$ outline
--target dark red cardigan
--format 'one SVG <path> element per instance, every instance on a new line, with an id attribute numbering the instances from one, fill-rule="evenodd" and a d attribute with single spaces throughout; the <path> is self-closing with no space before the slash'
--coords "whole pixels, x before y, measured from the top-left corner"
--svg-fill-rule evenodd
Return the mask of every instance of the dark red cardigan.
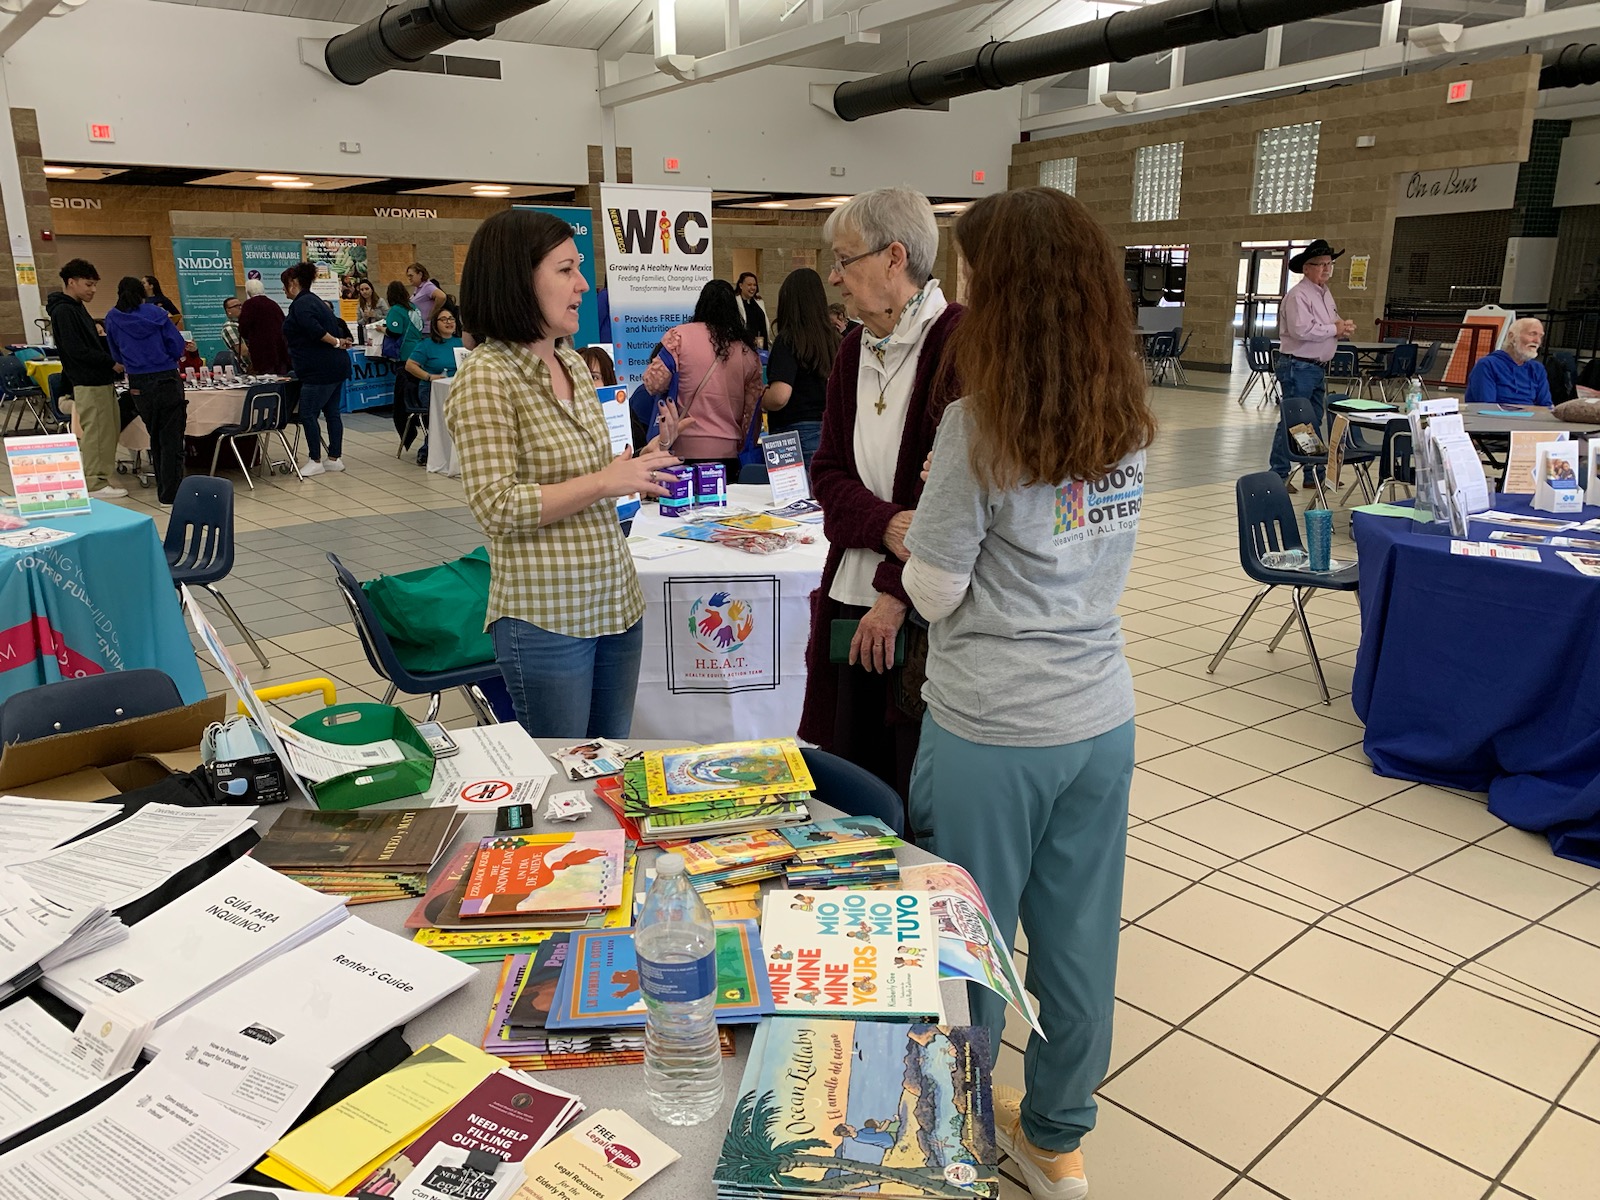
<path id="1" fill-rule="evenodd" d="M 829 660 L 831 622 L 839 616 L 841 605 L 828 595 L 846 548 L 864 548 L 887 555 L 874 574 L 873 587 L 911 604 L 901 582 L 903 563 L 883 544 L 887 524 L 897 513 L 915 508 L 922 492 L 921 468 L 933 445 L 942 412 L 961 394 L 952 372 L 943 369 L 944 349 L 964 310 L 960 304 L 950 304 L 932 324 L 919 355 L 897 463 L 891 501 L 881 500 L 861 482 L 853 449 L 862 331 L 859 325 L 844 337 L 829 378 L 819 447 L 812 463 L 813 492 L 824 508 L 824 528 L 830 547 L 819 588 L 811 596 L 812 625 L 806 654 L 807 685 L 798 736 L 830 750 L 838 695 L 838 670 Z M 884 718 L 889 724 L 909 720 L 891 705 Z"/>

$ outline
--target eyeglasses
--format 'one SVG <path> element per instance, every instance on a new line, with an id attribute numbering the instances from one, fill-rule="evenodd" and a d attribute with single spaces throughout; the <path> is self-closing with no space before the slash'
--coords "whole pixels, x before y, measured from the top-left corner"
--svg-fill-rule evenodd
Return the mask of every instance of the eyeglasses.
<path id="1" fill-rule="evenodd" d="M 846 268 L 856 262 L 888 250 L 894 243 L 889 243 L 874 249 L 844 258 L 835 257 L 830 272 L 842 275 Z"/>

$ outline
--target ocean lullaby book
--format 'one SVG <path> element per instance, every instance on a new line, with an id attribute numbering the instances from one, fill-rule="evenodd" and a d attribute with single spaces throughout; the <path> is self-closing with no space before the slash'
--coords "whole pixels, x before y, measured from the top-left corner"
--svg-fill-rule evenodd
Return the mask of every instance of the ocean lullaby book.
<path id="1" fill-rule="evenodd" d="M 522 913 L 558 913 L 591 911 L 618 906 L 622 899 L 621 891 L 626 845 L 622 830 L 612 829 L 556 834 L 500 835 L 483 839 L 469 875 L 460 909 L 461 917 L 500 916 Z"/>
<path id="2" fill-rule="evenodd" d="M 777 1017 L 762 1024 L 755 1032 L 731 1123 L 713 1176 L 719 1197 L 886 1195 L 909 1197 L 990 1198 L 999 1193 L 998 1149 L 995 1142 L 989 1034 L 983 1027 Z"/>
<path id="3" fill-rule="evenodd" d="M 845 890 L 774 890 L 764 896 L 761 938 L 776 1012 L 789 1015 L 919 1017 L 944 1015 L 939 985 L 939 948 L 930 895 L 926 892 Z"/>
<path id="4" fill-rule="evenodd" d="M 813 790 L 813 782 L 797 744 L 792 738 L 737 742 L 645 752 L 645 767 L 648 803 L 653 806 L 693 804 L 725 799 L 759 801 L 766 797 Z"/>

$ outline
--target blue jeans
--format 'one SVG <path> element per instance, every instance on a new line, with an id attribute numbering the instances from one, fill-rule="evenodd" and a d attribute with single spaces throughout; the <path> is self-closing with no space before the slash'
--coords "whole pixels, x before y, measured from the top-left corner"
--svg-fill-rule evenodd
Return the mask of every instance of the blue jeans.
<path id="1" fill-rule="evenodd" d="M 642 618 L 624 633 L 590 638 L 572 637 L 553 633 L 517 618 L 501 617 L 490 626 L 497 659 L 520 724 L 532 736 L 580 740 L 597 737 L 625 740 L 630 733 L 644 637 Z"/>
<path id="2" fill-rule="evenodd" d="M 812 460 L 819 446 L 822 426 L 820 421 L 795 422 L 789 428 L 800 434 L 804 465 L 809 479 L 811 470 Z"/>
<path id="3" fill-rule="evenodd" d="M 1023 1131 L 1032 1144 L 1045 1151 L 1071 1151 L 1096 1122 L 1095 1093 L 1109 1066 L 1130 785 L 1134 764 L 1133 721 L 1091 739 L 1045 747 L 994 746 L 970 742 L 942 728 L 929 712 L 924 718 L 910 789 L 910 817 L 920 845 L 969 871 L 983 893 L 1010 954 L 1019 918 L 1028 939 L 1027 989 L 1038 999 L 1040 1024 L 1048 1041 L 1031 1032 L 1024 1058 Z M 990 989 L 969 983 L 968 998 L 973 1022 L 989 1027 L 994 1058 L 998 1060 L 1007 1004 Z"/>
<path id="4" fill-rule="evenodd" d="M 1325 424 L 1324 399 L 1325 370 L 1317 364 L 1281 355 L 1274 371 L 1285 396 L 1296 396 L 1308 398 L 1320 433 Z M 1287 481 L 1292 470 L 1283 423 L 1280 419 L 1274 433 L 1269 468 Z M 1311 468 L 1307 466 L 1301 474 L 1307 484 L 1312 482 Z"/>
<path id="5" fill-rule="evenodd" d="M 299 408 L 301 421 L 305 429 L 309 458 L 320 463 L 322 457 L 320 433 L 318 422 L 319 415 L 326 419 L 328 428 L 328 451 L 330 458 L 341 458 L 343 430 L 341 410 L 342 382 L 328 383 L 301 383 Z"/>

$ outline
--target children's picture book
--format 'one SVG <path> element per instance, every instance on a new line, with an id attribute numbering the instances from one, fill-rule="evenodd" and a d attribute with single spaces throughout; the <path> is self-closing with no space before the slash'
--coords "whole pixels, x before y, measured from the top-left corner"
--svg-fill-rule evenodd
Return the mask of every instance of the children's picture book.
<path id="1" fill-rule="evenodd" d="M 696 803 L 723 799 L 760 800 L 766 797 L 813 790 L 813 781 L 796 742 L 792 738 L 737 742 L 650 752 L 644 754 L 648 802 L 653 806 Z"/>
<path id="2" fill-rule="evenodd" d="M 764 896 L 761 936 L 776 1012 L 791 1015 L 919 1017 L 943 1017 L 939 984 L 939 949 L 930 893 L 898 890 L 774 890 Z"/>
<path id="3" fill-rule="evenodd" d="M 467 881 L 459 913 L 463 918 L 528 913 L 568 913 L 610 908 L 620 904 L 626 845 L 622 830 L 616 829 L 529 835 L 500 835 L 483 839 Z"/>
<path id="4" fill-rule="evenodd" d="M 788 841 L 776 831 L 760 829 L 725 835 L 687 844 L 678 851 L 685 859 L 686 870 L 691 876 L 724 871 L 737 867 L 784 861 L 793 856 L 794 850 Z"/>
<path id="5" fill-rule="evenodd" d="M 786 827 L 778 832 L 793 847 L 799 861 L 809 862 L 836 857 L 865 855 L 875 850 L 891 850 L 902 844 L 902 840 L 880 819 L 868 816 L 847 816 L 817 821 L 803 825 Z"/>
<path id="6" fill-rule="evenodd" d="M 644 1024 L 646 1012 L 632 930 L 616 932 L 584 931 L 573 934 L 557 987 L 555 1005 L 546 1018 L 547 1029 L 571 1029 L 595 1026 L 624 1027 Z M 755 921 L 741 920 L 716 924 L 716 1015 L 719 1023 L 749 1023 L 775 1011 L 763 961 L 760 934 Z"/>
<path id="7" fill-rule="evenodd" d="M 713 1176 L 719 1197 L 876 1195 L 989 1198 L 999 1196 L 999 1152 L 995 1141 L 989 1033 L 984 1027 L 778 1017 L 764 1023 L 756 1031 L 737 1096 L 734 1114 Z"/>

